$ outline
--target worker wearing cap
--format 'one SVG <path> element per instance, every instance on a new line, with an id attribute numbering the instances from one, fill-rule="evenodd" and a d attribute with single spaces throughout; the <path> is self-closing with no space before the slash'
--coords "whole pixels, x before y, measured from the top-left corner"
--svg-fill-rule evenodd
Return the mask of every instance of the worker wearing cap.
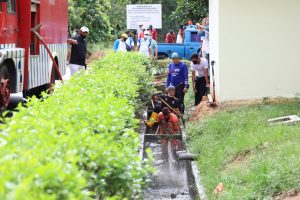
<path id="1" fill-rule="evenodd" d="M 188 80 L 188 68 L 186 64 L 180 61 L 178 53 L 174 52 L 176 53 L 173 53 L 171 57 L 172 57 L 173 62 L 169 65 L 168 70 L 167 81 L 167 85 L 165 86 L 169 87 L 170 85 L 175 87 L 175 96 L 179 101 L 181 105 L 180 108 L 180 110 L 183 114 L 184 112 L 184 97 L 189 87 Z"/>
<path id="2" fill-rule="evenodd" d="M 179 101 L 175 96 L 175 87 L 173 86 L 169 86 L 167 89 L 167 95 L 163 95 L 162 98 L 163 101 L 161 106 L 162 108 L 167 107 L 172 108 L 171 111 L 173 113 L 180 113 L 179 107 L 180 107 Z"/>
<path id="3" fill-rule="evenodd" d="M 155 39 L 153 40 L 157 41 L 157 31 L 152 27 L 154 26 L 150 25 L 149 26 L 147 30 L 151 33 L 152 39 Z"/>
<path id="4" fill-rule="evenodd" d="M 144 38 L 144 32 L 146 31 L 146 27 L 144 26 L 142 26 L 141 30 L 142 28 L 142 32 L 138 35 L 138 39 L 143 38 Z"/>
<path id="5" fill-rule="evenodd" d="M 139 37 L 137 44 L 139 53 L 143 54 L 150 58 L 152 54 L 151 51 L 150 42 L 151 42 L 149 38 L 150 34 L 149 31 L 144 31 L 144 36 L 146 37 L 140 38 Z"/>
<path id="6" fill-rule="evenodd" d="M 143 25 L 143 22 L 138 22 L 138 27 L 136 33 L 136 42 L 138 40 L 140 33 L 144 32 L 143 31 L 142 29 Z"/>
<path id="7" fill-rule="evenodd" d="M 83 70 L 85 70 L 86 66 L 86 58 L 87 44 L 86 37 L 87 37 L 89 33 L 89 29 L 87 27 L 83 26 L 80 30 L 79 36 L 73 37 L 67 40 L 67 43 L 72 45 L 71 50 L 71 55 L 69 65 L 70 70 L 71 74 L 72 75 L 78 71 Z"/>
<path id="8" fill-rule="evenodd" d="M 127 52 L 126 41 L 128 38 L 127 34 L 123 33 L 120 38 L 121 39 L 117 39 L 114 43 L 114 48 L 113 46 L 114 51 L 116 51 Z"/>

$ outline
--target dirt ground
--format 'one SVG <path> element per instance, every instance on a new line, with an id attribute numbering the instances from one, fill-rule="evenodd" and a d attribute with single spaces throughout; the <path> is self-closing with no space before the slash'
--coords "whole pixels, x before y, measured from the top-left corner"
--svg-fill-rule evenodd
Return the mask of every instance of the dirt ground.
<path id="1" fill-rule="evenodd" d="M 192 111 L 191 116 L 189 120 L 192 122 L 195 122 L 200 120 L 208 116 L 212 116 L 212 115 L 220 110 L 220 107 L 217 106 L 213 107 L 208 104 L 208 100 L 206 96 L 205 96 L 199 105 L 194 108 L 194 111 Z"/>
<path id="2" fill-rule="evenodd" d="M 300 200 L 300 193 L 299 193 L 295 191 L 288 191 L 288 192 L 281 194 L 273 199 L 274 200 Z"/>
<path id="3" fill-rule="evenodd" d="M 224 109 L 231 108 L 235 108 L 248 105 L 263 104 L 275 104 L 283 102 L 292 102 L 296 100 L 292 98 L 268 98 L 244 100 L 238 100 L 222 102 L 217 102 L 217 106 L 213 107 L 208 105 L 208 100 L 206 96 L 204 96 L 202 102 L 197 106 L 194 109 L 191 113 L 190 121 L 193 122 L 198 121 L 208 116 L 211 116 L 217 112 Z"/>
<path id="4" fill-rule="evenodd" d="M 95 60 L 99 58 L 101 58 L 105 56 L 105 53 L 101 51 L 97 51 L 92 53 L 90 52 L 88 52 L 87 57 L 86 63 L 88 64 Z M 70 60 L 71 50 L 72 49 L 68 48 L 67 55 L 67 61 L 69 61 Z"/>
<path id="5" fill-rule="evenodd" d="M 102 58 L 105 56 L 105 53 L 101 51 L 97 51 L 92 53 L 87 57 L 87 62 L 88 64 L 97 59 Z"/>

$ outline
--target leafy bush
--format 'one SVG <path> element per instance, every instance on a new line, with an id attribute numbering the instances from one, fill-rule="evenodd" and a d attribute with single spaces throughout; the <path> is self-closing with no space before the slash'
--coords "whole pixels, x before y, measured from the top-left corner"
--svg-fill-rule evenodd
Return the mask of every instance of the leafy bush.
<path id="1" fill-rule="evenodd" d="M 94 68 L 84 74 L 74 76 L 65 84 L 58 86 L 53 96 L 46 98 L 42 102 L 34 97 L 27 104 L 27 108 L 18 107 L 19 111 L 11 119 L 7 119 L 6 123 L 1 125 L 0 140 L 0 199 L 107 199 L 112 198 L 116 199 L 125 198 L 134 199 L 139 198 L 148 173 L 153 170 L 148 163 L 143 164 L 138 155 L 139 139 L 138 135 L 134 130 L 137 126 L 137 121 L 134 117 L 135 106 L 143 96 L 140 92 L 147 90 L 149 75 L 144 68 L 150 65 L 147 58 L 132 53 L 126 54 L 110 54 L 102 60 L 94 63 Z"/>
<path id="2" fill-rule="evenodd" d="M 165 75 L 167 72 L 169 64 L 172 63 L 172 60 L 168 58 L 167 59 L 159 60 L 157 60 L 153 61 L 153 66 L 151 71 L 152 75 L 158 76 L 161 75 Z M 188 68 L 190 68 L 190 61 L 188 60 L 182 59 L 181 62 L 185 62 L 183 63 L 187 64 Z"/>

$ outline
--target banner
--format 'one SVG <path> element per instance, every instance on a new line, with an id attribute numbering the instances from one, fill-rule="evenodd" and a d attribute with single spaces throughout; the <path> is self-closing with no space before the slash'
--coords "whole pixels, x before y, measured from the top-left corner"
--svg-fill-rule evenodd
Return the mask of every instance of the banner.
<path id="1" fill-rule="evenodd" d="M 127 29 L 137 29 L 139 23 L 143 23 L 144 26 L 147 27 L 151 25 L 156 29 L 161 29 L 162 27 L 162 9 L 161 4 L 136 4 L 134 5 L 126 5 L 127 15 Z"/>

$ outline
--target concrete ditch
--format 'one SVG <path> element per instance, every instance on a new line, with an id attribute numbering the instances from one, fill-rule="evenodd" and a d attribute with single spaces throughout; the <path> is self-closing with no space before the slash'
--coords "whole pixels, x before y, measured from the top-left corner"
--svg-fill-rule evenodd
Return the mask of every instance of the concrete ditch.
<path id="1" fill-rule="evenodd" d="M 148 188 L 144 190 L 144 200 L 163 200 L 167 199 L 188 200 L 207 200 L 204 189 L 201 183 L 201 179 L 199 173 L 199 171 L 194 161 L 195 155 L 190 154 L 187 149 L 186 144 L 186 135 L 183 126 L 181 126 L 181 137 L 175 136 L 180 139 L 182 148 L 176 153 L 172 149 L 170 141 L 167 146 L 168 150 L 168 157 L 167 155 L 168 162 L 164 162 L 162 156 L 162 152 L 160 138 L 162 137 L 155 137 L 157 127 L 149 128 L 145 126 L 142 130 L 143 133 L 140 135 L 141 141 L 140 152 L 140 156 L 144 159 L 148 157 L 145 151 L 148 147 L 151 151 L 154 159 L 153 164 L 157 171 L 157 173 L 151 177 L 151 182 Z M 179 159 L 181 155 L 182 159 Z"/>

